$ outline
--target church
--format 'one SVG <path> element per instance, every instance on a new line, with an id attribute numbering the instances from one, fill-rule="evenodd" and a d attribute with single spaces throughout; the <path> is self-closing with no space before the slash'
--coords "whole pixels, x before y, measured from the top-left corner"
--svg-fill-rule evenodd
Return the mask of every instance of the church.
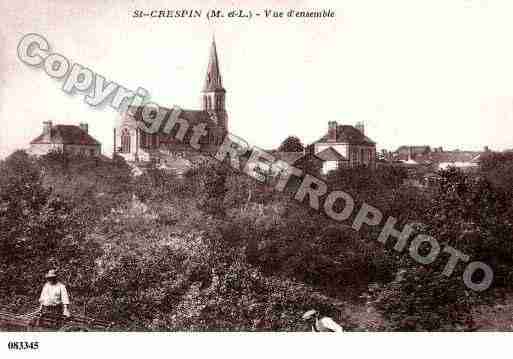
<path id="1" fill-rule="evenodd" d="M 174 138 L 175 130 L 168 134 L 161 132 L 149 134 L 137 127 L 137 122 L 142 120 L 143 106 L 137 107 L 131 106 L 122 114 L 118 125 L 114 131 L 114 154 L 122 157 L 128 162 L 141 164 L 148 163 L 156 163 L 160 167 L 181 172 L 187 170 L 195 160 L 203 161 L 204 157 L 192 149 L 188 144 L 187 138 L 182 142 Z M 206 123 L 207 135 L 203 136 L 200 141 L 202 151 L 215 152 L 228 131 L 227 113 L 225 107 L 225 101 L 226 91 L 223 86 L 215 40 L 213 40 L 211 45 L 207 70 L 204 84 L 201 94 L 202 110 L 182 110 L 180 117 L 188 122 L 192 126 L 201 123 Z"/>
<path id="2" fill-rule="evenodd" d="M 228 120 L 225 104 L 226 91 L 223 86 L 215 40 L 213 39 L 210 50 L 207 71 L 201 95 L 201 110 L 181 110 L 179 117 L 187 122 L 190 128 L 198 124 L 205 124 L 206 135 L 201 137 L 199 143 L 201 152 L 195 151 L 189 144 L 191 134 L 189 130 L 182 141 L 175 138 L 180 126 L 175 126 L 171 132 L 159 131 L 153 134 L 148 133 L 137 126 L 138 122 L 143 121 L 143 112 L 144 106 L 131 106 L 122 114 L 118 125 L 114 131 L 114 154 L 123 157 L 127 162 L 140 169 L 150 164 L 156 164 L 159 168 L 182 174 L 188 170 L 209 160 L 208 154 L 215 154 L 228 132 Z M 327 134 L 310 146 L 313 157 L 322 163 L 322 175 L 341 167 L 348 168 L 364 167 L 375 168 L 376 144 L 365 134 L 363 121 L 354 126 L 346 125 L 339 125 L 334 121 L 329 121 Z M 301 162 L 307 154 L 303 153 L 293 154 L 272 152 L 275 157 L 283 160 L 292 165 Z M 160 107 L 169 116 L 172 110 Z"/>

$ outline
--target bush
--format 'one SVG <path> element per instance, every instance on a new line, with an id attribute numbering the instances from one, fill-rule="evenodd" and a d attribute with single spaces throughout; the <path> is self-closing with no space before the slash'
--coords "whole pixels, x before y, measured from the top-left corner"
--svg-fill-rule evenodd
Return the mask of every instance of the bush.
<path id="1" fill-rule="evenodd" d="M 471 313 L 472 299 L 468 291 L 464 289 L 461 279 L 455 276 L 448 278 L 441 274 L 427 268 L 416 266 L 401 269 L 401 277 L 390 283 L 382 286 L 374 287 L 372 291 L 373 298 L 372 302 L 376 308 L 380 310 L 388 321 L 388 330 L 411 331 L 474 330 L 474 323 Z"/>
<path id="2" fill-rule="evenodd" d="M 2 305 L 15 311 L 26 310 L 36 305 L 43 276 L 46 271 L 55 266 L 61 268 L 71 288 L 72 293 L 79 296 L 87 291 L 94 259 L 99 250 L 98 246 L 86 239 L 85 234 L 80 225 L 80 218 L 70 204 L 53 195 L 51 190 L 44 188 L 40 166 L 24 152 L 18 150 L 0 164 L 2 176 L 0 180 L 0 201 L 1 205 L 0 218 L 0 280 L 2 284 Z M 9 300 L 13 294 L 19 299 L 14 301 Z"/>

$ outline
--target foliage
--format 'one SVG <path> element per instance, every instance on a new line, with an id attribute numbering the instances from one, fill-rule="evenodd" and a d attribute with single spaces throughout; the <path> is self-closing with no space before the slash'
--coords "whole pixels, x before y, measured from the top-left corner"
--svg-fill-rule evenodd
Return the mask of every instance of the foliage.
<path id="1" fill-rule="evenodd" d="M 206 167 L 200 174 L 199 180 L 201 184 L 201 190 L 199 204 L 199 208 L 203 210 L 204 212 L 217 217 L 223 217 L 225 213 L 225 210 L 223 206 L 224 197 L 228 190 L 226 184 L 229 169 L 225 165 L 221 164 L 214 164 Z"/>
<path id="2" fill-rule="evenodd" d="M 338 223 L 294 200 L 289 193 L 278 193 L 242 174 L 216 164 L 202 165 L 180 178 L 150 166 L 142 176 L 131 177 L 129 166 L 121 159 L 89 159 L 54 153 L 35 160 L 22 152 L 16 152 L 0 164 L 0 281 L 1 305 L 19 313 L 37 304 L 42 275 L 51 267 L 58 266 L 72 295 L 73 311 L 85 311 L 92 316 L 114 321 L 120 330 L 306 330 L 305 323 L 299 319 L 307 309 L 319 309 L 349 329 L 366 327 L 348 320 L 344 307 L 346 301 L 356 301 L 372 282 L 372 303 L 386 319 L 390 330 L 470 329 L 473 325 L 470 309 L 479 299 L 465 290 L 461 280 L 461 267 L 449 279 L 441 275 L 442 260 L 424 268 L 376 241 L 380 227 L 365 227 L 357 233 L 350 226 L 351 222 Z M 365 201 L 397 219 L 396 229 L 410 222 L 423 222 L 422 231 L 436 238 L 442 245 L 449 244 L 469 255 L 493 266 L 496 286 L 507 286 L 511 281 L 512 196 L 507 187 L 492 180 L 497 167 L 489 166 L 480 176 L 468 175 L 452 169 L 442 172 L 439 191 L 433 194 L 403 185 L 405 174 L 398 168 L 339 170 L 326 178 L 330 190 L 342 190 L 352 194 L 357 208 Z M 407 270 L 401 280 L 392 280 L 399 269 Z"/>
<path id="3" fill-rule="evenodd" d="M 80 218 L 70 205 L 53 194 L 51 190 L 44 187 L 40 169 L 35 161 L 27 156 L 25 152 L 17 151 L 10 156 L 1 164 L 0 191 L 0 276 L 2 296 L 1 304 L 8 307 L 19 306 L 26 309 L 34 306 L 35 302 L 20 302 L 19 293 L 38 299 L 37 287 L 42 281 L 43 273 L 55 266 L 61 268 L 73 286 L 75 294 L 79 296 L 86 291 L 86 284 L 91 275 L 89 269 L 92 265 L 91 257 L 97 253 L 99 247 L 88 241 L 80 227 Z M 9 301 L 13 293 L 15 300 Z"/>
<path id="4" fill-rule="evenodd" d="M 500 188 L 511 195 L 513 192 L 513 152 L 505 152 L 503 153 L 486 153 L 481 155 L 480 164 L 480 168 L 482 173 L 495 187 Z"/>
<path id="5" fill-rule="evenodd" d="M 431 235 L 443 247 L 449 245 L 469 256 L 472 261 L 481 261 L 491 266 L 494 271 L 494 286 L 509 286 L 511 281 L 512 249 L 511 242 L 512 232 L 510 207 L 511 199 L 500 188 L 494 187 L 485 177 L 466 174 L 456 169 L 453 168 L 440 172 L 441 181 L 439 191 L 431 198 L 426 210 L 422 228 L 417 228 L 420 233 Z M 489 290 L 478 295 L 465 287 L 462 280 L 464 265 L 460 264 L 449 278 L 441 273 L 447 261 L 445 256 L 439 255 L 445 259 L 439 259 L 431 265 L 422 267 L 408 259 L 402 260 L 401 267 L 404 272 L 404 278 L 385 285 L 374 291 L 376 305 L 390 321 L 392 329 L 405 330 L 429 330 L 450 329 L 473 330 L 475 325 L 470 311 L 474 302 L 487 303 L 493 296 L 493 292 Z M 479 282 L 479 275 L 472 279 Z"/>
<path id="6" fill-rule="evenodd" d="M 467 330 L 474 329 L 474 322 L 470 312 L 473 300 L 461 284 L 461 278 L 447 277 L 438 272 L 434 271 L 428 267 L 412 266 L 402 268 L 401 276 L 392 282 L 381 286 L 371 286 L 371 291 L 373 305 L 384 313 L 388 323 L 388 330 L 410 331 Z"/>
<path id="7" fill-rule="evenodd" d="M 289 136 L 281 143 L 278 149 L 278 151 L 283 152 L 303 152 L 305 148 L 301 141 L 298 137 L 294 136 Z"/>

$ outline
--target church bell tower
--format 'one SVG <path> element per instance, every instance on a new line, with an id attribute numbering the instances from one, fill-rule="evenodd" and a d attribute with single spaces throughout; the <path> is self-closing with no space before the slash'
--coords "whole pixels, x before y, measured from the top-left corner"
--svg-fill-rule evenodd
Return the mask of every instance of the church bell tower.
<path id="1" fill-rule="evenodd" d="M 225 106 L 225 98 L 226 90 L 223 88 L 221 75 L 219 67 L 219 62 L 216 47 L 215 39 L 213 39 L 211 45 L 206 77 L 202 93 L 202 107 L 203 111 L 207 111 L 214 122 L 215 122 L 221 127 L 227 130 L 227 116 Z"/>

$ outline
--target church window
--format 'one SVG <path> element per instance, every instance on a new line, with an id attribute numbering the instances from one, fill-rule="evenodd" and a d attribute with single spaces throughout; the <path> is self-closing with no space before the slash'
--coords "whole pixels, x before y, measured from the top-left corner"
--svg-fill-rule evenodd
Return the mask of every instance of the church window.
<path id="1" fill-rule="evenodd" d="M 354 166 L 357 164 L 357 158 L 358 154 L 356 149 L 352 149 L 351 152 L 351 165 Z"/>
<path id="2" fill-rule="evenodd" d="M 124 153 L 130 153 L 131 137 L 127 128 L 122 131 L 121 138 L 121 152 Z"/>

